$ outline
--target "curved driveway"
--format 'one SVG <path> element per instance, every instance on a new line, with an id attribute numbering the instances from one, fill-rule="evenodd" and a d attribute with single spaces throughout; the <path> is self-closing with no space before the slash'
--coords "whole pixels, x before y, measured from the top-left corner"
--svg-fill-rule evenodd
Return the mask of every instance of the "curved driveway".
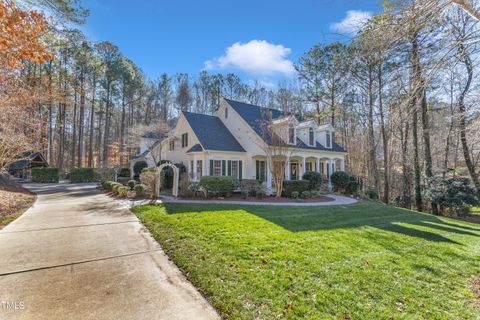
<path id="1" fill-rule="evenodd" d="M 44 185 L 32 184 L 26 186 L 39 195 L 34 205 L 18 219 L 0 231 L 0 319 L 137 319 L 219 319 L 218 315 L 208 303 L 169 260 L 160 247 L 134 215 L 115 201 L 98 192 L 93 184 L 68 184 Z"/>

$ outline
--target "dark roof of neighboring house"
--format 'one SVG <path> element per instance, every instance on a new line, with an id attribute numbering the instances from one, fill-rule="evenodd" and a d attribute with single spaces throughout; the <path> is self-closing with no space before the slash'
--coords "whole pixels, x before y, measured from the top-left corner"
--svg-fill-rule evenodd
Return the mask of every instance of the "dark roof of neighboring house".
<path id="1" fill-rule="evenodd" d="M 185 153 L 198 152 L 202 152 L 203 150 L 202 146 L 200 144 L 196 144 Z"/>
<path id="2" fill-rule="evenodd" d="M 155 139 L 160 139 L 165 137 L 165 134 L 156 132 L 147 132 L 140 137 L 144 138 Z"/>
<path id="3" fill-rule="evenodd" d="M 194 113 L 184 111 L 183 114 L 197 137 L 200 143 L 205 150 L 240 152 L 246 152 L 243 148 L 228 129 L 227 129 L 223 123 L 218 117 Z"/>
<path id="4" fill-rule="evenodd" d="M 256 133 L 266 141 L 270 141 L 270 132 L 263 126 L 268 122 L 286 115 L 282 111 L 274 109 L 257 106 L 228 99 L 224 99 L 253 129 Z M 299 139 L 297 137 L 297 142 L 296 146 L 291 146 L 296 148 L 326 151 L 341 152 L 346 152 L 345 149 L 333 141 L 330 149 L 326 148 L 317 141 L 316 146 L 309 146 Z"/>
<path id="5" fill-rule="evenodd" d="M 40 152 L 36 152 L 30 151 L 31 152 L 26 152 L 22 154 L 19 158 L 21 158 L 21 159 L 12 163 L 8 166 L 8 170 L 19 170 L 27 168 L 36 158 L 39 158 L 40 162 L 41 162 L 48 167 L 48 163 Z"/>
<path id="6" fill-rule="evenodd" d="M 159 140 L 157 141 L 156 141 L 146 150 L 142 153 L 137 155 L 132 156 L 130 159 L 139 159 L 143 158 L 153 149 L 161 143 L 161 141 Z"/>

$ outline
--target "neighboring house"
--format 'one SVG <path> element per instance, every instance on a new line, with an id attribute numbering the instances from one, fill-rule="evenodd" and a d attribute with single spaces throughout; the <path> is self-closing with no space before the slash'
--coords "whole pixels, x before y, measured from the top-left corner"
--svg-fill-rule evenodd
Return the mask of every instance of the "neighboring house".
<path id="1" fill-rule="evenodd" d="M 265 151 L 268 140 L 265 128 L 265 123 L 270 123 L 280 131 L 286 130 L 285 143 L 288 148 L 289 162 L 286 168 L 285 179 L 295 180 L 300 179 L 305 172 L 310 171 L 319 172 L 328 178 L 335 170 L 344 170 L 346 151 L 333 140 L 334 128 L 328 124 L 319 126 L 313 121 L 300 121 L 292 115 L 285 115 L 281 111 L 225 99 L 213 116 L 186 112 L 181 112 L 176 126 L 169 135 L 160 141 L 160 158 L 175 163 L 182 163 L 186 166 L 191 179 L 197 181 L 204 175 L 224 175 L 233 176 L 239 179 L 255 179 L 263 181 L 268 189 L 272 190 L 272 180 Z M 139 151 L 148 153 L 148 149 L 145 148 Z"/>
<path id="2" fill-rule="evenodd" d="M 13 176 L 18 178 L 31 179 L 31 169 L 34 167 L 48 167 L 48 164 L 46 160 L 40 152 L 26 152 L 19 157 L 19 160 L 12 163 L 8 166 L 8 172 Z"/>

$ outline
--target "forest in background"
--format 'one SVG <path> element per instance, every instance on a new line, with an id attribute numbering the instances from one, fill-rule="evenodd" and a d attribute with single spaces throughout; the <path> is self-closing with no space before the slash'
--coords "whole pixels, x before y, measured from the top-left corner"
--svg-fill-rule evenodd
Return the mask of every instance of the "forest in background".
<path id="1" fill-rule="evenodd" d="M 260 82 L 246 83 L 233 73 L 219 74 L 203 71 L 195 75 L 183 73 L 172 75 L 164 74 L 157 79 L 148 79 L 139 67 L 121 52 L 120 48 L 107 41 L 94 43 L 72 25 L 81 24 L 89 15 L 77 0 L 39 0 L 35 1 L 2 1 L 0 7 L 0 83 L 4 89 L 0 94 L 0 162 L 3 168 L 23 152 L 30 150 L 42 151 L 51 165 L 66 171 L 74 167 L 99 167 L 126 166 L 130 155 L 136 152 L 138 135 L 149 130 L 166 130 L 174 124 L 180 110 L 211 114 L 217 109 L 223 97 L 294 113 L 306 118 L 316 119 L 320 123 L 332 123 L 336 130 L 334 139 L 348 150 L 347 170 L 363 179 L 364 187 L 376 190 L 383 202 L 421 209 L 430 209 L 423 196 L 428 179 L 435 176 L 465 176 L 471 179 L 476 189 L 480 190 L 478 173 L 480 158 L 480 109 L 478 105 L 479 17 L 474 1 L 393 0 L 385 2 L 384 12 L 374 16 L 352 40 L 342 43 L 315 44 L 295 64 L 297 78 L 277 84 L 274 88 L 266 87 Z M 42 13 L 42 9 L 48 12 L 48 19 Z"/>

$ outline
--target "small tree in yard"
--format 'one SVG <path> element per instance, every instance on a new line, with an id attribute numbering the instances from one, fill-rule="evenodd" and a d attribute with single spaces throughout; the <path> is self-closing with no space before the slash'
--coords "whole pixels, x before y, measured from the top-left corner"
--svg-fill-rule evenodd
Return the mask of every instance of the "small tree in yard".
<path id="1" fill-rule="evenodd" d="M 257 143 L 262 149 L 265 152 L 267 161 L 267 167 L 271 174 L 276 193 L 276 197 L 281 197 L 283 189 L 283 182 L 285 179 L 285 172 L 287 164 L 291 156 L 291 149 L 286 142 L 288 139 L 288 125 L 284 128 L 279 128 L 273 124 L 271 111 L 266 108 L 262 115 L 263 119 L 258 123 L 261 130 L 261 137 L 263 140 Z"/>
<path id="2" fill-rule="evenodd" d="M 425 193 L 425 198 L 439 206 L 439 212 L 444 214 L 455 215 L 467 215 L 469 212 L 471 207 L 479 204 L 480 202 L 479 197 L 470 179 L 462 177 L 445 178 L 440 176 L 436 176 L 429 178 L 428 187 Z"/>

